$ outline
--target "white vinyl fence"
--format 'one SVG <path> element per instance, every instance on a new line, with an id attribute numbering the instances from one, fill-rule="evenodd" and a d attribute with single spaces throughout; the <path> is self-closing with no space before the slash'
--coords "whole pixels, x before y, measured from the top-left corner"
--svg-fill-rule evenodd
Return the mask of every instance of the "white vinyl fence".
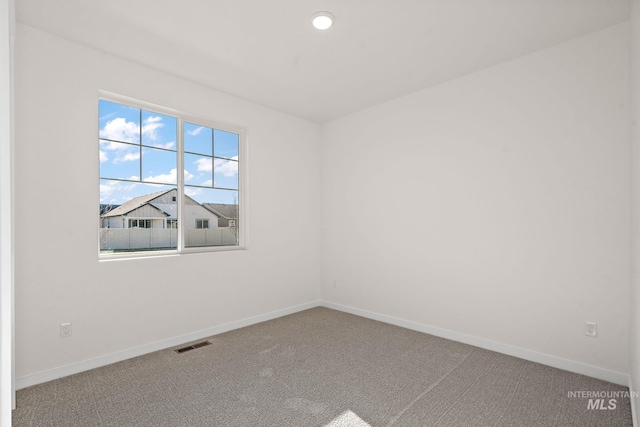
<path id="1" fill-rule="evenodd" d="M 177 229 L 132 228 L 128 229 L 102 228 L 100 232 L 100 251 L 106 251 L 113 250 L 117 251 L 158 249 L 177 248 Z M 217 246 L 226 245 L 235 245 L 237 242 L 236 236 L 233 229 L 225 228 L 215 228 L 211 229 L 187 229 L 184 236 L 185 242 L 185 247 Z"/>

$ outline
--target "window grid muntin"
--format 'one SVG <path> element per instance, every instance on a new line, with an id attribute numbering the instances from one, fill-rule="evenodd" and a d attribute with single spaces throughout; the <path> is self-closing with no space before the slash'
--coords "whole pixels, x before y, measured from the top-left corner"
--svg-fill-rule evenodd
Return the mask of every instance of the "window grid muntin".
<path id="1" fill-rule="evenodd" d="M 217 127 L 212 127 L 189 121 L 188 124 L 194 126 L 206 128 L 211 131 L 211 155 L 192 151 L 183 151 L 183 155 L 182 158 L 184 163 L 184 154 L 188 154 L 203 157 L 210 158 L 212 164 L 211 177 L 212 185 L 208 186 L 197 184 L 183 184 L 187 187 L 200 188 L 207 188 L 223 190 L 240 191 L 239 177 L 240 139 L 240 134 L 233 131 L 224 130 Z M 215 176 L 216 174 L 215 161 L 217 159 L 234 162 L 237 164 L 238 176 L 238 188 L 217 186 Z M 230 157 L 215 156 L 216 149 L 215 138 L 216 130 L 222 132 L 235 135 L 238 141 L 236 150 L 237 152 L 238 159 L 234 159 Z M 185 127 L 183 126 L 180 132 L 184 142 Z"/>

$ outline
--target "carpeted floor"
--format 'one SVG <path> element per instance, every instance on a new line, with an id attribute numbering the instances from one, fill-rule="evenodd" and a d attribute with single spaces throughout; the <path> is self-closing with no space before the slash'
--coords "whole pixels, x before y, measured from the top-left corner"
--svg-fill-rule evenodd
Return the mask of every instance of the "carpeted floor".
<path id="1" fill-rule="evenodd" d="M 210 345 L 180 354 L 168 349 L 18 391 L 13 426 L 302 426 L 554 426 L 594 426 L 623 427 L 632 425 L 629 398 L 617 398 L 613 410 L 606 397 L 605 409 L 589 409 L 589 398 L 568 395 L 574 391 L 612 392 L 629 390 L 624 387 L 440 338 L 324 308 L 313 309 L 212 337 Z"/>

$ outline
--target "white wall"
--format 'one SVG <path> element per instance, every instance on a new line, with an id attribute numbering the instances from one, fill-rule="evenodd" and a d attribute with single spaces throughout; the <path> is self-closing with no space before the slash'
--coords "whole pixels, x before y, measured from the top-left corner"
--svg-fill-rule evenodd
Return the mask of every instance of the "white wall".
<path id="1" fill-rule="evenodd" d="M 630 220 L 628 24 L 622 24 L 327 123 L 322 129 L 322 154 L 323 300 L 542 354 L 599 368 L 622 378 L 629 372 L 629 275 Z M 598 339 L 584 336 L 585 320 L 598 322 Z M 388 219 L 381 227 L 380 217 Z"/>
<path id="2" fill-rule="evenodd" d="M 13 380 L 13 228 L 13 216 L 12 197 L 13 179 L 11 159 L 13 155 L 12 138 L 12 81 L 14 14 L 13 1 L 0 0 L 0 426 L 11 425 L 11 409 L 14 403 Z"/>
<path id="3" fill-rule="evenodd" d="M 632 273 L 630 306 L 631 314 L 630 341 L 631 349 L 631 388 L 635 391 L 640 391 L 640 0 L 632 0 L 631 5 L 631 104 L 631 135 L 632 157 L 632 259 L 631 265 Z M 640 398 L 635 397 L 635 411 L 640 410 Z M 639 415 L 636 411 L 636 422 Z"/>
<path id="4" fill-rule="evenodd" d="M 16 48 L 16 159 L 16 246 L 16 377 L 20 378 L 116 352 L 313 301 L 319 300 L 319 126 L 151 69 L 18 24 Z M 98 262 L 97 208 L 99 203 L 98 184 L 97 102 L 98 90 L 105 90 L 215 120 L 248 128 L 248 250 L 102 262 Z M 72 221 L 43 229 L 41 217 L 47 209 L 69 211 Z M 283 211 L 288 214 L 287 233 L 273 226 L 273 215 L 281 216 Z M 72 338 L 59 339 L 59 324 L 73 322 Z M 62 202 L 59 197 L 61 191 L 69 197 Z"/>

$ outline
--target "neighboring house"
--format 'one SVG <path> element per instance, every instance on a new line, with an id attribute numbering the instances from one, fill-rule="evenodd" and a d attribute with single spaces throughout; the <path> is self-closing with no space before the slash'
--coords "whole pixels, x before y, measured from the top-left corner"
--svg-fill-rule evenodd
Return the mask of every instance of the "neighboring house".
<path id="1" fill-rule="evenodd" d="M 102 214 L 102 228 L 177 228 L 177 189 L 171 189 L 137 197 Z M 218 227 L 218 216 L 189 197 L 185 196 L 184 212 L 185 229 L 209 229 Z"/>
<path id="2" fill-rule="evenodd" d="M 218 218 L 218 227 L 227 227 L 234 228 L 238 227 L 238 204 L 224 204 L 208 203 L 204 203 L 203 206 L 215 214 Z"/>

